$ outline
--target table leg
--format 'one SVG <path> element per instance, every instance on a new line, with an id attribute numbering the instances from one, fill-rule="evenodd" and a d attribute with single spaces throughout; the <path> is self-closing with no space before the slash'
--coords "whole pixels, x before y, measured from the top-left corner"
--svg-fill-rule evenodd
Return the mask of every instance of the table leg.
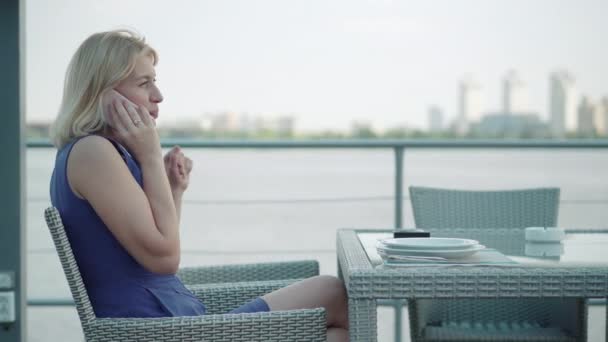
<path id="1" fill-rule="evenodd" d="M 397 342 L 401 342 L 402 340 L 401 335 L 402 337 L 402 328 L 403 314 L 402 316 L 403 308 L 403 302 L 399 300 L 395 300 L 394 305 L 395 314 L 394 331 L 394 341 Z"/>
<path id="2" fill-rule="evenodd" d="M 377 342 L 377 311 L 376 300 L 368 299 L 356 299 L 349 299 L 348 306 L 349 304 L 349 322 L 350 342 L 356 342 L 360 341 L 367 342 Z"/>

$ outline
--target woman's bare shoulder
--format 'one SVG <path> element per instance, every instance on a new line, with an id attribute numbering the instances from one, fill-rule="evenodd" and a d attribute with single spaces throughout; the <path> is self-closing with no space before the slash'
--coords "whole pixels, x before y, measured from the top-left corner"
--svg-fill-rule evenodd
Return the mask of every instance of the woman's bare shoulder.
<path id="1" fill-rule="evenodd" d="M 93 135 L 82 138 L 74 144 L 68 158 L 68 165 L 67 170 L 68 178 L 68 182 L 74 193 L 80 198 L 85 198 L 87 188 L 95 187 L 97 182 L 94 180 L 100 180 L 108 176 L 112 177 L 121 174 L 122 169 L 126 167 L 118 152 L 110 140 L 100 136 Z M 91 175 L 97 176 L 91 179 Z"/>
<path id="2" fill-rule="evenodd" d="M 112 173 L 121 168 L 126 167 L 118 152 L 110 140 L 101 136 L 91 135 L 80 139 L 74 144 L 68 158 L 68 178 L 70 179 L 82 176 L 86 178 L 92 174 L 98 175 L 103 172 L 108 172 Z"/>
<path id="3" fill-rule="evenodd" d="M 70 154 L 78 154 L 95 156 L 96 153 L 106 153 L 116 151 L 115 147 L 109 139 L 98 135 L 90 135 L 80 139 L 80 140 L 75 143 Z"/>

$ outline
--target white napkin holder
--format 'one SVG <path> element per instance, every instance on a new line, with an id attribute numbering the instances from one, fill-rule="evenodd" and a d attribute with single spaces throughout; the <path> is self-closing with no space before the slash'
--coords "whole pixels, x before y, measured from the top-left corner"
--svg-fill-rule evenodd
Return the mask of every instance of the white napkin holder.
<path id="1" fill-rule="evenodd" d="M 555 243 L 562 241 L 565 237 L 565 230 L 561 228 L 553 227 L 529 227 L 525 229 L 525 237 L 526 241 L 537 242 Z"/>
<path id="2" fill-rule="evenodd" d="M 564 254 L 564 247 L 563 243 L 547 243 L 527 242 L 525 245 L 525 255 L 534 257 L 557 258 Z"/>

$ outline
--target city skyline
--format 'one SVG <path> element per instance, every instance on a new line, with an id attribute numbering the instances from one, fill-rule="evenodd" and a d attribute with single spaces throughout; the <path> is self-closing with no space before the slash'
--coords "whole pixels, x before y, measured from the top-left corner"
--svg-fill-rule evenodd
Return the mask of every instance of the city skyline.
<path id="1" fill-rule="evenodd" d="M 471 133 L 480 134 L 500 135 L 510 132 L 518 132 L 530 136 L 544 136 L 558 138 L 575 135 L 587 137 L 608 136 L 608 93 L 602 95 L 596 99 L 591 99 L 587 94 L 581 93 L 577 90 L 575 77 L 566 70 L 557 70 L 549 74 L 548 108 L 545 116 L 533 110 L 528 106 L 527 84 L 520 77 L 516 70 L 508 70 L 502 81 L 502 107 L 497 110 L 482 110 L 482 87 L 470 74 L 463 77 L 458 86 L 459 102 L 459 115 L 441 130 L 463 136 Z M 444 120 L 441 108 L 432 105 L 428 115 L 428 132 L 438 131 L 436 123 Z"/>
<path id="2" fill-rule="evenodd" d="M 348 129 L 338 130 L 325 129 L 317 130 L 310 130 L 309 134 L 326 132 L 345 133 L 366 130 L 379 135 L 397 129 L 430 133 L 449 133 L 458 136 L 465 136 L 473 132 L 484 134 L 489 132 L 480 131 L 478 127 L 487 127 L 489 121 L 491 127 L 509 126 L 510 116 L 518 121 L 517 125 L 540 124 L 544 121 L 547 126 L 547 131 L 552 137 L 563 138 L 568 134 L 580 134 L 581 136 L 608 135 L 608 93 L 594 99 L 577 91 L 575 78 L 566 70 L 557 70 L 549 73 L 548 108 L 546 115 L 531 110 L 527 101 L 527 85 L 520 77 L 517 70 L 509 69 L 501 80 L 501 107 L 493 109 L 483 109 L 482 92 L 483 88 L 470 73 L 462 77 L 457 88 L 459 103 L 458 114 L 450 119 L 446 117 L 442 107 L 432 103 L 427 108 L 427 127 L 411 127 L 405 122 L 379 129 L 371 120 L 354 118 L 350 121 Z M 224 133 L 251 133 L 268 131 L 290 136 L 298 131 L 296 123 L 298 117 L 290 113 L 255 113 L 222 110 L 215 112 L 207 112 L 194 116 L 188 116 L 167 126 L 160 126 L 171 129 L 185 129 L 203 132 Z M 36 127 L 44 127 L 49 121 L 29 121 Z M 471 129 L 472 125 L 477 127 L 477 131 Z"/>
<path id="3" fill-rule="evenodd" d="M 608 49 L 593 38 L 608 9 L 607 2 L 592 0 L 576 2 L 540 0 L 536 1 L 459 1 L 457 6 L 450 1 L 435 0 L 414 2 L 359 0 L 312 1 L 306 2 L 263 0 L 252 3 L 245 1 L 181 1 L 180 6 L 162 1 L 86 1 L 64 0 L 51 3 L 39 0 L 27 0 L 26 5 L 26 119 L 31 122 L 52 120 L 59 105 L 65 68 L 76 46 L 92 32 L 127 26 L 138 29 L 159 52 L 158 79 L 166 99 L 161 108 L 161 125 L 211 112 L 231 111 L 256 114 L 291 115 L 296 118 L 298 130 L 348 130 L 352 121 L 370 121 L 379 129 L 403 125 L 427 129 L 427 108 L 433 104 L 441 108 L 447 123 L 458 116 L 458 82 L 467 74 L 474 75 L 481 88 L 482 114 L 503 108 L 502 82 L 508 70 L 516 70 L 524 83 L 529 110 L 548 120 L 549 97 L 549 73 L 565 68 L 575 77 L 578 90 L 595 101 L 608 92 L 606 84 Z"/>

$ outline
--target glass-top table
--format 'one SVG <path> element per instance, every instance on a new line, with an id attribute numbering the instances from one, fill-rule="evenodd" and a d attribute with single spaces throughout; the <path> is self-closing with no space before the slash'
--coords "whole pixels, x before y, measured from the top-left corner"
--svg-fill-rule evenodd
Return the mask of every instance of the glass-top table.
<path id="1" fill-rule="evenodd" d="M 531 242 L 526 240 L 523 229 L 503 229 L 491 231 L 485 231 L 467 229 L 451 230 L 444 229 L 442 230 L 432 230 L 432 237 L 452 237 L 474 239 L 484 246 L 498 250 L 514 262 L 511 266 L 542 266 L 546 267 L 555 266 L 573 267 L 586 266 L 608 266 L 608 230 L 592 230 L 582 231 L 568 230 L 566 236 L 561 242 Z M 382 260 L 376 249 L 378 240 L 392 237 L 392 232 L 362 231 L 357 235 L 372 265 L 382 265 Z"/>
<path id="2" fill-rule="evenodd" d="M 338 273 L 345 281 L 349 298 L 349 312 L 351 341 L 376 341 L 376 302 L 380 299 L 397 299 L 470 298 L 606 298 L 608 294 L 608 230 L 566 230 L 566 238 L 560 243 L 545 244 L 526 242 L 525 229 L 505 229 L 430 229 L 431 236 L 473 239 L 490 248 L 498 250 L 514 262 L 508 265 L 457 266 L 428 263 L 402 267 L 384 267 L 376 249 L 378 239 L 392 237 L 392 231 L 369 229 L 344 229 L 337 232 Z"/>

